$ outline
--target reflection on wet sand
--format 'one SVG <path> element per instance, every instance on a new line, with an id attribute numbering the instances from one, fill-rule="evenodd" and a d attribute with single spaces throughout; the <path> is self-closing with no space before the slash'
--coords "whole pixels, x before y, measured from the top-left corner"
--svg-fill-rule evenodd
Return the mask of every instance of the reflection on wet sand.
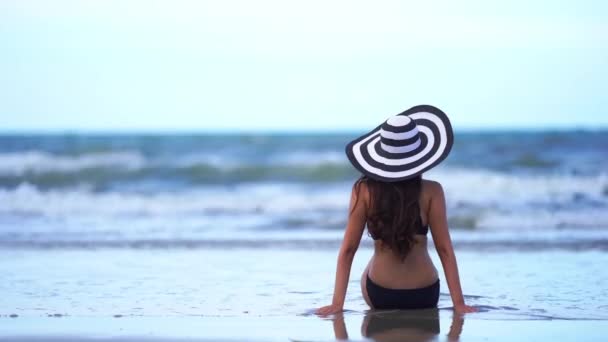
<path id="1" fill-rule="evenodd" d="M 361 327 L 361 332 L 362 336 L 378 342 L 406 341 L 436 341 L 440 333 L 440 317 L 438 309 L 428 309 L 426 310 L 414 310 L 402 311 L 398 310 L 386 311 L 368 311 L 365 315 Z M 447 335 L 449 341 L 457 341 L 462 331 L 464 320 L 462 316 L 454 313 L 452 317 L 452 323 L 449 331 Z M 348 339 L 348 333 L 345 325 L 343 313 L 334 317 L 333 322 L 333 326 L 336 340 L 344 340 Z"/>

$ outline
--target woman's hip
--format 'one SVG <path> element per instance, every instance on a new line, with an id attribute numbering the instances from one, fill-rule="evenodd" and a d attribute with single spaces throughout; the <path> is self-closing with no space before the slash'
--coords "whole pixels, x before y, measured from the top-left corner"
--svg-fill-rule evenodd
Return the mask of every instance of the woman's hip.
<path id="1" fill-rule="evenodd" d="M 440 283 L 438 278 L 430 285 L 424 287 L 407 289 L 395 289 L 383 287 L 375 282 L 370 278 L 369 274 L 365 274 L 365 291 L 369 301 L 366 300 L 371 307 L 375 309 L 421 309 L 437 307 L 439 296 Z"/>

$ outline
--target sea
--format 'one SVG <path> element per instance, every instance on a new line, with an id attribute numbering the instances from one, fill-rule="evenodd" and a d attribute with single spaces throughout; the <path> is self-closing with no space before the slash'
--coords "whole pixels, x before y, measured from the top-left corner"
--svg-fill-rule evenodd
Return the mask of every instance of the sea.
<path id="1" fill-rule="evenodd" d="M 140 134 L 130 133 L 0 134 L 0 336 L 28 329 L 27 318 L 40 322 L 73 318 L 177 317 L 238 318 L 279 316 L 315 320 L 314 308 L 331 303 L 337 253 L 346 225 L 348 200 L 353 182 L 360 176 L 345 157 L 344 146 L 363 132 Z M 457 256 L 466 301 L 480 310 L 470 319 L 495 320 L 608 320 L 608 131 L 604 130 L 536 131 L 457 131 L 451 156 L 423 177 L 441 182 L 446 194 L 450 232 Z M 367 314 L 358 285 L 359 277 L 373 251 L 370 237 L 365 233 L 353 265 L 345 310 L 349 319 Z M 429 238 L 429 249 L 442 278 L 440 309 L 450 310 L 451 302 L 439 260 Z M 235 336 L 215 331 L 217 338 Z"/>

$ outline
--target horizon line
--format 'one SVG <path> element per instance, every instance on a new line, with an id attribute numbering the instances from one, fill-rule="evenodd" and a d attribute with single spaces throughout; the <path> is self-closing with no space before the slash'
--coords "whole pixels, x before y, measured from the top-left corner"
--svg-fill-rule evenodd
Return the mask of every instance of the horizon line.
<path id="1" fill-rule="evenodd" d="M 122 135 L 133 134 L 166 135 L 212 135 L 253 134 L 251 135 L 264 134 L 343 134 L 362 133 L 369 132 L 371 128 L 256 128 L 252 129 L 236 128 L 174 128 L 165 129 L 155 128 L 101 128 L 93 129 L 81 128 L 75 129 L 71 128 L 61 129 L 0 129 L 0 136 L 21 135 Z M 546 132 L 599 132 L 608 131 L 608 125 L 598 125 L 594 126 L 578 125 L 574 125 L 570 127 L 560 126 L 547 127 L 527 126 L 472 127 L 455 127 L 453 132 L 460 133 L 523 133 Z"/>

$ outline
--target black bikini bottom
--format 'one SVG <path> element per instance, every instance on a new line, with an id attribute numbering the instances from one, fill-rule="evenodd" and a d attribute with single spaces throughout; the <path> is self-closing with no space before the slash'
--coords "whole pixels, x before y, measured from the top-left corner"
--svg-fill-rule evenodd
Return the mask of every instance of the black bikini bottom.
<path id="1" fill-rule="evenodd" d="M 370 279 L 368 274 L 366 284 L 368 296 L 374 309 L 420 309 L 437 307 L 439 296 L 439 279 L 431 285 L 426 287 L 413 289 L 393 289 L 385 288 L 376 284 Z"/>

